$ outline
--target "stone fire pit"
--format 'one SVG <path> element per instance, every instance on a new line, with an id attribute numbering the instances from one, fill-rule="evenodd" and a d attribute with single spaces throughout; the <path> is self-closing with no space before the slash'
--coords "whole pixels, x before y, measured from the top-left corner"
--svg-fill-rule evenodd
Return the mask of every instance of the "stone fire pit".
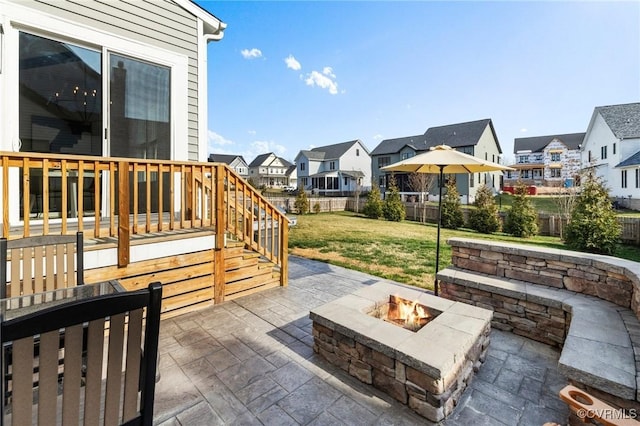
<path id="1" fill-rule="evenodd" d="M 439 422 L 451 413 L 463 391 L 485 358 L 489 342 L 491 311 L 469 305 L 440 298 L 416 289 L 384 282 L 380 282 L 314 309 L 309 314 L 313 322 L 314 350 L 330 362 L 363 382 L 370 384 L 410 407 L 419 414 L 434 422 Z M 428 309 L 430 318 L 422 328 L 415 332 L 383 319 L 391 300 L 396 300 L 392 296 L 414 301 Z"/>

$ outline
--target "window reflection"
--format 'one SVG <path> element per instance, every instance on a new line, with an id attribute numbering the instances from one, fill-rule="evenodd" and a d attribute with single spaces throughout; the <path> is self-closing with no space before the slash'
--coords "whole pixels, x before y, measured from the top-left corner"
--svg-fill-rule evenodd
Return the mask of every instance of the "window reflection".
<path id="1" fill-rule="evenodd" d="M 110 82 L 110 102 L 111 156 L 124 157 L 158 159 L 170 159 L 170 68 L 147 63 L 118 55 L 112 54 L 110 58 L 111 69 Z"/>
<path id="2" fill-rule="evenodd" d="M 25 33 L 20 33 L 19 52 L 19 85 L 20 89 L 19 108 L 19 136 L 22 142 L 21 151 L 62 153 L 92 155 L 102 155 L 101 68 L 101 53 L 84 48 Z"/>

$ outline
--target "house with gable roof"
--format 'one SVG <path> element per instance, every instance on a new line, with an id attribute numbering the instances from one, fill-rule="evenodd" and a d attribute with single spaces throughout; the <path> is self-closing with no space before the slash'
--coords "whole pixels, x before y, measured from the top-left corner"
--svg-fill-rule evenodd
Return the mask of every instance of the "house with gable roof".
<path id="1" fill-rule="evenodd" d="M 299 187 L 323 195 L 341 195 L 352 194 L 358 191 L 369 191 L 371 183 L 371 158 L 368 150 L 361 140 L 357 139 L 351 141 L 314 148 L 310 150 L 301 150 L 295 159 Z"/>
<path id="2" fill-rule="evenodd" d="M 459 151 L 493 162 L 499 162 L 502 151 L 491 119 L 484 119 L 475 121 L 432 127 L 422 135 L 383 140 L 371 153 L 373 179 L 380 187 L 383 193 L 387 187 L 391 173 L 380 170 L 383 167 L 427 151 L 432 147 L 443 144 L 450 146 Z M 479 187 L 484 183 L 497 191 L 501 186 L 502 172 L 463 174 L 449 176 L 448 178 L 455 178 L 458 191 L 467 202 L 472 202 Z M 403 173 L 393 173 L 401 193 L 418 193 L 410 184 L 409 174 Z M 428 191 L 432 193 L 437 192 L 435 187 Z"/>
<path id="3" fill-rule="evenodd" d="M 208 160 L 210 162 L 214 162 L 223 163 L 228 165 L 239 174 L 243 178 L 247 179 L 249 175 L 248 169 L 248 165 L 242 155 L 224 154 L 210 154 Z"/>
<path id="4" fill-rule="evenodd" d="M 583 166 L 594 169 L 597 176 L 601 177 L 610 191 L 610 195 L 626 207 L 640 210 L 640 103 L 623 104 L 595 107 L 581 149 L 581 155 Z"/>
<path id="5" fill-rule="evenodd" d="M 528 185 L 559 187 L 569 187 L 574 185 L 581 168 L 580 147 L 586 133 L 573 133 L 569 134 L 553 135 L 520 138 L 514 139 L 514 151 L 516 162 L 509 166 L 517 170 L 505 172 L 504 181 L 504 187 L 515 186 L 519 180 Z"/>
<path id="6" fill-rule="evenodd" d="M 249 164 L 249 178 L 253 179 L 256 184 L 261 187 L 263 186 L 271 188 L 282 188 L 288 185 L 289 179 L 287 172 L 292 164 L 288 161 L 275 155 L 275 153 L 272 152 L 259 155 Z"/>

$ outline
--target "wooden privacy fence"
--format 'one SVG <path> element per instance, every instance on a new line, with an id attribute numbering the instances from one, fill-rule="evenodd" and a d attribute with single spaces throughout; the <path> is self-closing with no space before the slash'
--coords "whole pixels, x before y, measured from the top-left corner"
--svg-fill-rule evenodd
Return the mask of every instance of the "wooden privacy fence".
<path id="1" fill-rule="evenodd" d="M 567 224 L 568 218 L 557 215 L 547 213 L 538 213 L 538 219 L 539 235 L 562 237 Z M 432 222 L 436 224 L 438 216 L 438 209 L 437 205 L 430 204 L 425 206 L 420 203 L 416 203 L 404 202 L 407 220 Z M 622 228 L 621 239 L 622 243 L 640 245 L 640 217 L 617 217 Z M 354 199 L 348 199 L 345 210 L 355 211 L 356 204 Z M 506 210 L 502 210 L 499 214 L 503 224 L 506 217 Z M 463 215 L 466 222 L 469 216 L 469 209 L 463 209 Z M 361 199 L 359 205 L 359 211 L 362 212 L 366 200 Z"/>

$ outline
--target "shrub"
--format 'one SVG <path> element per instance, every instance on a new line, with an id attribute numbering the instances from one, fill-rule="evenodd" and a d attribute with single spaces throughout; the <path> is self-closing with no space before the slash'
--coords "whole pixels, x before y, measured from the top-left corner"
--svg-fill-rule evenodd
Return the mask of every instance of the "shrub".
<path id="1" fill-rule="evenodd" d="M 313 212 L 317 214 L 320 213 L 321 209 L 320 203 L 318 202 L 316 202 L 313 207 Z"/>
<path id="2" fill-rule="evenodd" d="M 498 210 L 495 204 L 495 201 L 490 188 L 483 184 L 477 191 L 475 200 L 473 204 L 476 208 L 476 209 L 470 211 L 469 220 L 469 227 L 481 233 L 489 234 L 498 231 L 500 228 L 500 222 L 498 216 Z"/>
<path id="3" fill-rule="evenodd" d="M 381 194 L 380 190 L 378 186 L 374 184 L 371 190 L 367 195 L 367 200 L 363 208 L 363 212 L 367 217 L 375 219 L 379 219 L 382 215 L 382 205 Z"/>
<path id="4" fill-rule="evenodd" d="M 302 189 L 297 196 L 294 203 L 294 206 L 299 214 L 305 214 L 309 212 L 309 201 L 306 192 Z"/>
<path id="5" fill-rule="evenodd" d="M 395 179 L 392 177 L 389 181 L 389 191 L 384 201 L 382 208 L 383 216 L 389 221 L 394 221 L 399 222 L 405 219 L 406 210 L 401 198 Z"/>
<path id="6" fill-rule="evenodd" d="M 537 213 L 531 202 L 530 198 L 527 195 L 527 187 L 523 184 L 519 182 L 516 188 L 516 193 L 512 203 L 512 207 L 507 214 L 503 231 L 517 237 L 528 238 L 537 234 L 538 230 L 537 217 Z"/>
<path id="7" fill-rule="evenodd" d="M 621 233 L 621 226 L 618 221 L 609 198 L 608 191 L 600 179 L 589 173 L 586 179 L 582 179 L 581 190 L 571 214 L 570 220 L 566 230 L 565 242 L 572 248 L 582 251 L 611 255 L 615 252 Z"/>
<path id="8" fill-rule="evenodd" d="M 464 219 L 459 194 L 456 187 L 455 181 L 449 180 L 446 184 L 446 193 L 444 196 L 442 201 L 441 222 L 442 227 L 452 229 L 458 229 L 464 225 Z"/>

